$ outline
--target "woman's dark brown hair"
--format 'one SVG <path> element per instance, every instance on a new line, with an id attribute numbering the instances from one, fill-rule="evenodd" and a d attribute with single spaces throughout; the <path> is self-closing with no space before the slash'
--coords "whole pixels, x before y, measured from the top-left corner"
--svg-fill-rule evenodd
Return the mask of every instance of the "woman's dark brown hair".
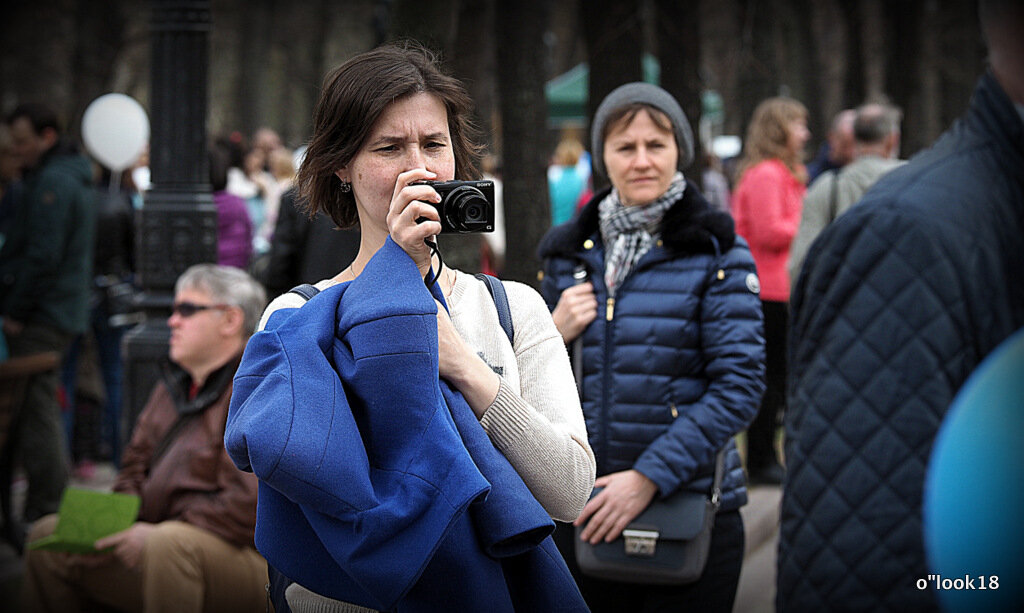
<path id="1" fill-rule="evenodd" d="M 457 179 L 479 179 L 478 163 L 481 149 L 476 143 L 477 131 L 471 120 L 472 101 L 459 81 L 441 71 L 436 56 L 420 44 L 410 41 L 385 45 L 352 58 L 328 74 L 313 116 L 313 132 L 297 177 L 300 194 L 306 202 L 306 212 L 311 216 L 324 211 L 341 228 L 353 227 L 359 222 L 353 192 L 342 192 L 335 172 L 350 163 L 365 143 L 374 124 L 391 102 L 419 93 L 428 93 L 436 96 L 445 105 L 455 161 Z"/>

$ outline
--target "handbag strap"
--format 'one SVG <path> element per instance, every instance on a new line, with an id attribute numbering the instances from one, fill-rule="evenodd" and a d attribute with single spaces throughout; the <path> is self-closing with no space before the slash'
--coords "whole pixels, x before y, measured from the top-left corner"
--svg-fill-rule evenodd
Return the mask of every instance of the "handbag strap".
<path id="1" fill-rule="evenodd" d="M 582 333 L 573 341 L 572 354 L 572 361 L 574 377 L 581 400 L 583 395 L 583 369 L 582 364 L 583 342 Z M 587 280 L 586 266 L 581 262 L 574 268 L 573 273 L 574 285 L 578 285 L 583 283 Z"/>
<path id="2" fill-rule="evenodd" d="M 724 448 L 717 453 L 716 458 L 715 472 L 713 480 L 710 500 L 716 511 L 719 507 L 721 494 L 721 483 L 723 478 L 724 468 L 724 464 L 726 449 Z"/>
<path id="3" fill-rule="evenodd" d="M 473 276 L 484 282 L 495 304 L 499 322 L 502 328 L 509 340 L 510 344 L 514 346 L 514 330 L 509 303 L 505 289 L 500 280 L 492 276 L 481 273 L 477 273 Z"/>

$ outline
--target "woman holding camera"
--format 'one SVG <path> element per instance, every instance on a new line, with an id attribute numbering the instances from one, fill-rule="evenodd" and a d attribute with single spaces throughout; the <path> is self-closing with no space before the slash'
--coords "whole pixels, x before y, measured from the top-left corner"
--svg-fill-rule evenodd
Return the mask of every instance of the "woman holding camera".
<path id="1" fill-rule="evenodd" d="M 443 266 L 428 244 L 443 230 L 436 204 L 442 199 L 428 182 L 478 178 L 478 150 L 470 120 L 470 100 L 460 82 L 440 71 L 432 54 L 416 44 L 387 45 L 352 58 L 328 75 L 314 114 L 314 130 L 297 179 L 311 216 L 324 211 L 341 228 L 358 226 L 361 233 L 359 252 L 350 266 L 315 285 L 322 292 L 308 302 L 294 292 L 279 296 L 267 309 L 260 327 L 275 325 L 279 315 L 294 318 L 339 294 L 338 322 L 345 321 L 344 308 L 398 308 L 408 295 L 431 296 L 431 313 L 436 302 L 435 367 L 434 374 L 460 393 L 472 411 L 474 428 L 503 455 L 548 517 L 571 522 L 583 508 L 593 484 L 595 466 L 564 346 L 540 295 L 524 284 L 504 282 L 514 333 L 513 342 L 506 336 L 487 286 L 474 276 Z M 454 588 L 471 591 L 450 576 L 462 574 L 457 567 L 444 574 L 450 586 L 428 585 L 437 570 L 429 567 L 405 598 L 418 599 L 411 605 L 432 608 L 479 606 L 451 600 Z M 414 398 L 431 397 L 432 389 L 403 390 L 413 380 L 400 371 L 396 377 L 380 377 L 375 386 Z M 237 464 L 252 467 L 262 479 L 255 457 L 254 430 L 228 441 L 229 449 L 247 435 L 250 441 L 232 450 Z M 387 327 L 377 343 L 404 347 L 423 339 L 402 337 L 399 327 Z M 372 409 L 398 412 L 390 422 L 397 432 L 415 417 L 397 405 Z M 356 560 L 346 566 L 323 535 L 319 538 L 345 573 L 355 575 Z M 374 432 L 363 433 L 372 468 L 379 449 L 371 449 Z M 413 266 L 418 288 L 408 286 L 406 274 L 380 271 L 404 271 Z M 261 547 L 273 567 L 296 561 L 270 555 Z M 439 504 L 454 504 L 450 498 L 419 510 L 426 518 Z M 273 541 L 275 526 L 265 525 L 264 541 Z M 332 436 L 336 423 L 323 424 L 323 437 Z M 346 483 L 338 483 L 332 495 L 345 496 Z M 355 517 L 351 529 L 357 532 L 365 518 Z M 306 502 L 282 489 L 291 500 L 282 504 Z M 327 522 L 348 521 L 341 511 Z M 272 487 L 277 476 L 269 473 L 264 486 Z M 310 465 L 309 477 L 314 479 L 321 467 Z M 369 298 L 353 302 L 356 290 Z M 427 432 L 434 423 L 414 424 Z M 414 497 L 406 491 L 395 504 Z"/>
<path id="2" fill-rule="evenodd" d="M 745 479 L 733 439 L 755 414 L 764 385 L 764 346 L 756 269 L 745 241 L 735 234 L 730 216 L 715 209 L 680 172 L 694 159 L 690 126 L 677 101 L 662 88 L 642 82 L 618 87 L 601 102 L 592 124 L 593 159 L 598 172 L 609 176 L 611 187 L 600 192 L 570 221 L 551 230 L 539 246 L 546 269 L 541 292 L 552 308 L 555 322 L 566 344 L 580 343 L 579 383 L 588 431 L 597 460 L 599 492 L 587 504 L 574 525 L 581 529 L 579 538 L 593 544 L 616 541 L 628 525 L 653 502 L 681 490 L 710 493 L 718 452 L 725 450 L 720 506 L 712 530 L 710 552 L 702 574 L 695 582 L 682 585 L 644 585 L 640 572 L 635 582 L 617 582 L 584 576 L 574 562 L 576 540 L 572 526 L 559 526 L 556 539 L 593 611 L 731 610 L 743 556 L 745 534 L 738 510 L 746 501 Z"/>

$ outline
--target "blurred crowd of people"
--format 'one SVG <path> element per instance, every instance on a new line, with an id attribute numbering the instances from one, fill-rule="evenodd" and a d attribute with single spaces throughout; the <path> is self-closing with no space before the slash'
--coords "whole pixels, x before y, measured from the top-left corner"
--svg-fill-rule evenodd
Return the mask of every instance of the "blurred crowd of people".
<path id="1" fill-rule="evenodd" d="M 29 103 L 12 110 L 0 132 L 0 240 L 3 275 L 0 347 L 0 360 L 52 350 L 62 358 L 60 372 L 34 378 L 26 395 L 26 405 L 36 408 L 18 412 L 18 431 L 7 438 L 19 446 L 29 491 L 22 517 L 28 522 L 55 510 L 70 470 L 79 478 L 91 479 L 99 461 L 119 465 L 126 433 L 121 431 L 122 364 L 121 345 L 125 331 L 140 320 L 134 303 L 135 215 L 143 206 L 145 193 L 153 187 L 146 151 L 128 171 L 115 173 L 87 157 L 64 132 L 56 112 L 45 104 Z M 277 294 L 302 281 L 318 280 L 327 269 L 347 263 L 354 255 L 359 233 L 339 231 L 322 216 L 310 221 L 295 198 L 294 177 L 301 153 L 285 148 L 275 130 L 263 126 L 248 139 L 238 132 L 211 139 L 209 154 L 210 185 L 217 210 L 218 264 L 246 270 Z"/>

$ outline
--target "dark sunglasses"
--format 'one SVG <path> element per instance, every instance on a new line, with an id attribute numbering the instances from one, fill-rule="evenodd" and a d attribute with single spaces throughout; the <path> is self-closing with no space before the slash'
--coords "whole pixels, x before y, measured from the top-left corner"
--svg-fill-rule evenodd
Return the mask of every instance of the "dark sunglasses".
<path id="1" fill-rule="evenodd" d="M 201 311 L 212 309 L 224 310 L 225 309 L 230 308 L 230 305 L 223 304 L 205 305 L 199 305 L 188 302 L 181 302 L 173 304 L 172 312 L 183 318 L 188 318 Z"/>

